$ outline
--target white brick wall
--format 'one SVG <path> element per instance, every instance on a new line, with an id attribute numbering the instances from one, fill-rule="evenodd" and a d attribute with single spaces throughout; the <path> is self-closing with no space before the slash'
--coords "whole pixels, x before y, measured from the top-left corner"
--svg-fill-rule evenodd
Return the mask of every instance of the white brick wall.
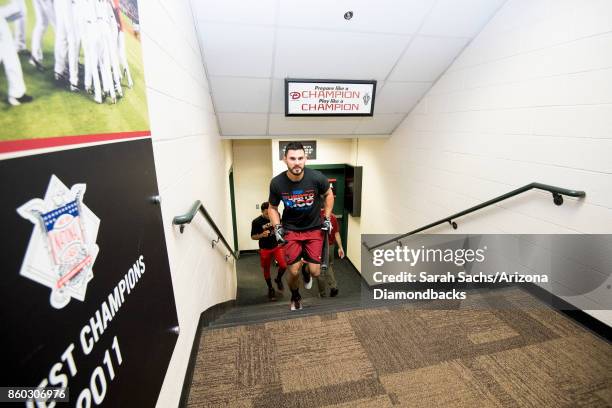
<path id="1" fill-rule="evenodd" d="M 585 200 L 566 198 L 564 206 L 554 207 L 549 193 L 533 191 L 458 221 L 461 233 L 612 233 L 612 0 L 509 0 L 460 56 L 389 139 L 384 141 L 359 141 L 358 164 L 364 165 L 364 214 L 359 223 L 354 222 L 350 245 L 356 249 L 359 245 L 357 232 L 405 232 L 444 217 L 533 181 L 587 191 Z M 609 278 L 600 290 L 572 301 L 582 305 L 599 305 L 611 293 L 606 284 L 612 283 Z M 588 267 L 576 272 L 580 280 L 601 272 Z M 597 317 L 612 324 L 612 314 L 598 312 Z M 453 232 L 444 225 L 431 232 Z"/>
<path id="2" fill-rule="evenodd" d="M 168 3 L 161 0 L 139 1 L 148 102 L 157 175 L 162 202 L 162 214 L 169 256 L 173 286 L 179 317 L 180 333 L 157 404 L 160 407 L 177 407 L 200 313 L 213 305 L 235 298 L 236 288 L 235 269 L 232 262 L 225 262 L 225 249 L 211 249 L 210 240 L 217 237 L 199 214 L 183 235 L 172 224 L 173 216 L 186 212 L 197 198 L 202 201 L 230 243 L 233 241 L 229 203 L 228 171 L 231 164 L 231 142 L 220 140 L 189 1 L 181 0 Z"/>

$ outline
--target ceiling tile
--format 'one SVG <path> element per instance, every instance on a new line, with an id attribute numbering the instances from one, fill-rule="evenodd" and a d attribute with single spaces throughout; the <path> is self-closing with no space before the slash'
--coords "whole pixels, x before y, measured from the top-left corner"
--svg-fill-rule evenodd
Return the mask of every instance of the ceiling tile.
<path id="1" fill-rule="evenodd" d="M 247 113 L 218 113 L 217 117 L 219 121 L 221 133 L 222 136 L 236 136 L 234 135 L 248 136 L 265 135 L 267 126 L 267 114 Z"/>
<path id="2" fill-rule="evenodd" d="M 298 78 L 362 79 L 384 79 L 409 41 L 410 37 L 380 34 L 370 34 L 305 30 L 299 29 L 279 29 L 276 54 L 274 65 L 274 78 L 281 78 L 289 77 Z"/>
<path id="3" fill-rule="evenodd" d="M 387 81 L 383 89 L 377 95 L 375 102 L 375 114 L 382 113 L 406 113 L 410 111 L 418 101 L 432 86 L 432 82 L 393 82 Z"/>
<path id="4" fill-rule="evenodd" d="M 270 79 L 229 77 L 220 77 L 210 76 L 209 79 L 211 86 L 213 99 L 215 104 L 215 108 L 217 112 L 249 112 L 253 113 L 258 112 L 268 112 L 268 108 L 270 91 Z"/>
<path id="5" fill-rule="evenodd" d="M 479 32 L 499 8 L 506 0 L 439 0 L 424 24 L 419 33 L 425 35 L 437 35 L 463 37 L 473 37 Z"/>
<path id="6" fill-rule="evenodd" d="M 400 60 L 388 79 L 390 81 L 433 81 L 437 79 L 452 62 L 461 51 L 467 43 L 467 39 L 460 39 L 418 36 L 416 37 Z"/>
<path id="7" fill-rule="evenodd" d="M 199 0 L 192 3 L 212 95 L 222 135 L 226 137 L 250 137 L 280 135 L 348 136 L 352 134 L 377 135 L 390 134 L 439 77 L 506 0 L 358 0 L 312 0 L 308 2 L 281 0 L 261 0 L 254 2 L 239 0 Z M 288 117 L 284 117 L 284 81 L 286 77 L 319 79 L 374 79 L 378 81 L 374 117 Z M 343 15 L 349 9 L 355 14 L 350 21 L 344 20 Z"/>
<path id="8" fill-rule="evenodd" d="M 269 78 L 271 74 L 274 30 L 272 27 L 262 27 L 233 25 L 209 23 L 201 23 L 199 31 L 204 55 L 209 75 L 253 77 L 260 77 Z"/>
<path id="9" fill-rule="evenodd" d="M 285 109 L 285 86 L 284 79 L 273 79 L 272 90 L 272 96 L 270 110 L 271 113 L 283 113 L 284 115 Z"/>
<path id="10" fill-rule="evenodd" d="M 395 113 L 393 114 L 377 114 L 371 117 L 362 118 L 361 122 L 355 130 L 355 134 L 390 134 L 402 121 L 406 115 L 406 113 Z"/>
<path id="11" fill-rule="evenodd" d="M 332 134 L 339 135 L 352 134 L 355 128 L 359 124 L 361 117 L 285 117 L 284 114 L 270 114 L 269 135 L 293 135 L 316 134 Z"/>
<path id="12" fill-rule="evenodd" d="M 192 1 L 193 9 L 196 20 L 201 21 L 246 24 L 273 25 L 275 21 L 277 0 L 259 0 L 255 1 L 233 0 L 199 0 L 197 1 Z"/>
<path id="13" fill-rule="evenodd" d="M 379 0 L 375 2 L 368 0 L 343 0 L 330 2 L 329 0 L 312 0 L 307 2 L 287 1 L 280 1 L 278 25 L 284 26 L 330 30 L 340 30 L 365 32 L 391 33 L 402 34 L 412 34 L 416 33 L 421 23 L 433 4 L 435 0 Z M 349 10 L 353 12 L 353 18 L 348 21 L 344 19 L 344 14 Z"/>

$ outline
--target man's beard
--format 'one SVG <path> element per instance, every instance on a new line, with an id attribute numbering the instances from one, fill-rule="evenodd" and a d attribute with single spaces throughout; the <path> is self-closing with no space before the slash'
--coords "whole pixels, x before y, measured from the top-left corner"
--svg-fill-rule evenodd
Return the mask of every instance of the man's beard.
<path id="1" fill-rule="evenodd" d="M 302 173 L 303 169 L 301 167 L 297 166 L 291 169 L 290 168 L 290 172 L 295 175 L 298 175 Z"/>

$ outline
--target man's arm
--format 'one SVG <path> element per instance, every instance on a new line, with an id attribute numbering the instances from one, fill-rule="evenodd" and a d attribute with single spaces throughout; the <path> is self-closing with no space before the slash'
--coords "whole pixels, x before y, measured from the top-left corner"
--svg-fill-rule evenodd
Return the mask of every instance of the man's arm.
<path id="1" fill-rule="evenodd" d="M 323 196 L 324 198 L 324 217 L 326 218 L 330 218 L 331 216 L 332 211 L 334 203 L 334 198 L 332 188 L 331 190 L 331 186 Z"/>
<path id="2" fill-rule="evenodd" d="M 336 244 L 338 248 L 338 254 L 341 259 L 344 258 L 345 254 L 344 252 L 341 238 L 340 233 L 341 232 L 337 231 L 335 233 Z"/>
<path id="3" fill-rule="evenodd" d="M 280 215 L 278 210 L 278 206 L 274 206 L 270 203 L 268 210 L 268 214 L 270 219 L 270 223 L 274 226 L 280 224 Z"/>
<path id="4" fill-rule="evenodd" d="M 269 204 L 268 211 L 268 216 L 273 227 L 280 224 L 280 214 L 278 210 L 278 206 L 282 199 L 281 194 L 278 193 L 275 184 L 275 179 L 272 179 L 270 183 L 269 190 L 269 195 L 268 200 Z M 276 205 L 272 204 L 276 201 Z"/>
<path id="5" fill-rule="evenodd" d="M 277 192 L 277 188 L 275 186 L 275 179 L 272 179 L 270 186 L 268 214 L 271 223 L 274 229 L 274 235 L 278 243 L 282 245 L 286 243 L 284 239 L 284 230 L 281 224 L 281 218 L 278 210 L 278 206 L 282 199 L 281 194 Z"/>
<path id="6" fill-rule="evenodd" d="M 263 238 L 268 237 L 270 234 L 270 230 L 267 229 L 262 232 L 263 233 L 251 235 L 251 239 L 254 240 L 259 240 Z"/>
<path id="7" fill-rule="evenodd" d="M 256 224 L 255 220 L 253 220 L 251 228 L 251 239 L 254 240 L 258 240 L 262 238 L 261 234 L 263 231 L 260 232 L 258 231 L 262 229 Z"/>
<path id="8" fill-rule="evenodd" d="M 258 219 L 256 219 L 252 221 L 251 232 L 251 239 L 254 240 L 259 240 L 267 237 L 271 235 L 272 231 L 271 230 L 272 224 L 268 223 L 264 225 L 263 226 L 257 223 Z"/>
<path id="9" fill-rule="evenodd" d="M 280 215 L 278 211 L 278 207 L 271 204 L 269 206 L 268 213 L 271 223 L 274 227 L 274 231 L 275 237 L 278 243 L 282 245 L 286 243 L 284 236 L 285 232 L 280 222 Z"/>

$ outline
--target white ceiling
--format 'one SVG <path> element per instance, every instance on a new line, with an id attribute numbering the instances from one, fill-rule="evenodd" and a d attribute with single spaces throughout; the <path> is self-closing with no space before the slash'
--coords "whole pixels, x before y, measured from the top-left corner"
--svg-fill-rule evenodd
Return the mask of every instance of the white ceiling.
<path id="1" fill-rule="evenodd" d="M 213 101 L 223 137 L 277 137 L 297 135 L 313 135 L 333 137 L 357 137 L 361 135 L 389 135 L 506 0 L 312 0 L 305 2 L 292 0 L 192 0 L 194 11 Z M 288 78 L 378 80 L 374 117 L 284 117 L 284 79 Z M 349 10 L 355 14 L 349 22 L 343 16 Z"/>

